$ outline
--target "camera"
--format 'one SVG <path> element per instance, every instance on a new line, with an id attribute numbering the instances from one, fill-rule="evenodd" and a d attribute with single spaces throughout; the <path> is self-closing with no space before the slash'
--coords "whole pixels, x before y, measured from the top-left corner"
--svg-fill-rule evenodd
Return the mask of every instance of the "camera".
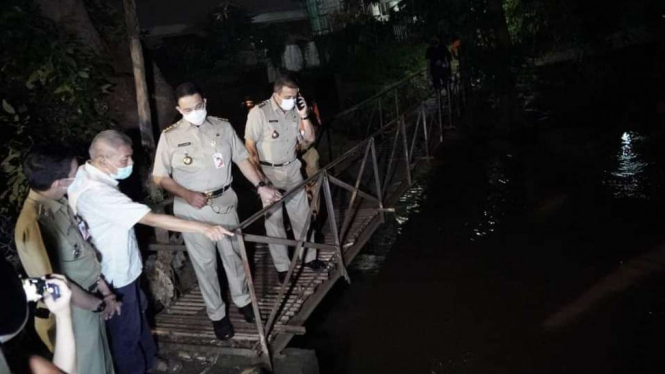
<path id="1" fill-rule="evenodd" d="M 60 291 L 58 286 L 52 283 L 48 283 L 48 279 L 42 278 L 23 278 L 22 281 L 24 291 L 28 302 L 33 302 L 40 301 L 44 296 L 47 292 L 51 294 L 54 300 L 60 297 Z"/>

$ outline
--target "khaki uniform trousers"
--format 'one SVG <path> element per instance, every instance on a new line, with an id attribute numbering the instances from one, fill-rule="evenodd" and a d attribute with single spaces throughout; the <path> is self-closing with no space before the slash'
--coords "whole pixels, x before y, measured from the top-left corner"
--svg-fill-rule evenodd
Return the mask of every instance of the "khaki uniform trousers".
<path id="1" fill-rule="evenodd" d="M 304 188 L 285 200 L 283 207 L 274 208 L 271 212 L 267 214 L 265 221 L 266 232 L 268 236 L 283 238 L 287 237 L 284 224 L 283 215 L 283 208 L 286 208 L 293 232 L 296 240 L 300 240 L 309 212 L 309 206 L 305 189 Z M 303 180 L 300 170 L 301 164 L 299 160 L 284 166 L 274 167 L 262 165 L 262 170 L 265 175 L 276 188 L 288 191 L 300 184 Z M 289 270 L 290 262 L 287 246 L 276 244 L 269 244 L 270 252 L 277 271 L 281 272 Z M 310 249 L 304 248 L 300 255 L 306 251 L 305 258 L 305 262 L 309 262 L 316 259 L 317 254 L 315 249 Z"/>
<path id="2" fill-rule="evenodd" d="M 76 307 L 71 307 L 74 334 L 76 345 L 77 367 L 79 373 L 103 373 L 110 374 L 114 373 L 113 362 L 106 333 L 106 326 L 99 313 L 95 313 L 91 311 L 84 310 Z"/>
<path id="3" fill-rule="evenodd" d="M 182 233 L 185 244 L 193 264 L 203 298 L 205 302 L 208 316 L 213 321 L 218 321 L 226 316 L 225 304 L 222 299 L 217 270 L 216 251 L 219 252 L 227 278 L 230 290 L 231 298 L 236 306 L 241 307 L 248 305 L 251 301 L 246 279 L 246 275 L 240 253 L 236 237 L 226 237 L 215 243 L 202 234 L 188 233 Z M 180 198 L 176 198 L 174 204 L 174 213 L 177 217 L 222 226 L 226 228 L 235 228 L 239 223 L 236 209 L 237 203 L 237 196 L 231 187 L 223 195 L 214 199 L 212 203 L 216 208 L 205 206 L 200 209 L 196 209 Z"/>

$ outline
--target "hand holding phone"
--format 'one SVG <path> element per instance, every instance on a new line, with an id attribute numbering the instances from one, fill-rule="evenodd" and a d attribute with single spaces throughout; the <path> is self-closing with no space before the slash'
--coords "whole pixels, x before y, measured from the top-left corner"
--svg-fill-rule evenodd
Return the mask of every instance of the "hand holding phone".
<path id="1" fill-rule="evenodd" d="M 301 111 L 305 109 L 306 108 L 306 104 L 304 99 L 299 93 L 298 96 L 296 98 L 296 105 L 298 109 L 299 110 Z"/>

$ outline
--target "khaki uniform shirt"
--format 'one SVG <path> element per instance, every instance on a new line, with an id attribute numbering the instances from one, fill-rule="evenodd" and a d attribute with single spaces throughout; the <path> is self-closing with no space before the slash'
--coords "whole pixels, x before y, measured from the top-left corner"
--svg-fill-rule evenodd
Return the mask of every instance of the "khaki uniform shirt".
<path id="1" fill-rule="evenodd" d="M 31 190 L 24 204 L 15 228 L 15 241 L 21 262 L 26 272 L 29 277 L 40 277 L 47 274 L 56 273 L 63 274 L 82 288 L 86 290 L 95 285 L 101 274 L 101 268 L 95 249 L 82 235 L 78 225 L 86 225 L 77 218 L 69 207 L 66 199 L 55 200 L 50 199 Z M 43 340 L 45 335 L 39 333 Z M 42 328 L 52 329 L 47 326 Z"/>
<path id="2" fill-rule="evenodd" d="M 255 107 L 249 112 L 245 132 L 245 138 L 252 140 L 256 143 L 256 147 L 260 161 L 278 164 L 293 161 L 296 157 L 296 146 L 301 139 L 300 128 L 301 119 L 295 107 L 288 112 L 284 112 L 277 104 L 273 97 L 263 102 Z"/>
<path id="3" fill-rule="evenodd" d="M 220 118 L 208 116 L 205 122 L 199 126 L 193 125 L 183 119 L 163 131 L 158 144 L 152 176 L 165 177 L 170 177 L 181 186 L 190 190 L 200 192 L 215 191 L 232 183 L 231 162 L 238 163 L 248 158 L 248 153 L 244 145 L 229 122 Z"/>

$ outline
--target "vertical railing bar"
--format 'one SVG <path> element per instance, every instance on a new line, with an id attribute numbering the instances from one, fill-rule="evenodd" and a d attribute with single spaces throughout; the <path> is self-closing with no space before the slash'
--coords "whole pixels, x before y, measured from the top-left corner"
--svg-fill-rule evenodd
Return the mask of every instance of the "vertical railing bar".
<path id="1" fill-rule="evenodd" d="M 309 231 L 313 210 L 318 200 L 321 187 L 321 182 L 323 177 L 323 173 L 317 182 L 317 187 L 309 208 L 309 213 L 304 226 L 303 231 L 298 239 L 299 243 L 298 243 L 288 271 L 287 270 L 286 280 L 281 284 L 279 293 L 271 310 L 266 326 L 266 335 L 270 334 L 274 322 L 283 297 L 286 292 L 287 286 L 290 286 L 292 275 L 298 261 L 299 261 L 301 252 Z"/>
<path id="2" fill-rule="evenodd" d="M 366 139 L 372 132 L 372 120 L 376 111 L 377 107 L 375 105 L 372 109 L 372 110 L 370 113 L 370 117 L 368 121 L 367 130 L 365 136 Z"/>
<path id="3" fill-rule="evenodd" d="M 378 163 L 374 138 L 370 140 L 372 159 L 374 171 L 375 186 L 379 203 L 380 214 L 381 218 L 382 224 L 385 220 L 383 209 L 383 202 L 381 185 L 379 168 Z"/>
<path id="4" fill-rule="evenodd" d="M 384 178 L 383 187 L 383 194 L 384 196 L 387 190 L 388 182 L 393 163 L 397 145 L 399 138 L 400 130 L 398 126 L 396 129 L 395 136 L 392 147 L 390 156 L 387 167 L 386 174 Z"/>
<path id="5" fill-rule="evenodd" d="M 407 176 L 407 180 L 409 187 L 412 183 L 411 174 L 411 167 L 409 159 L 408 148 L 408 143 L 405 126 L 405 120 L 403 115 L 400 122 L 400 126 L 402 134 L 402 141 L 404 150 L 405 164 Z"/>
<path id="6" fill-rule="evenodd" d="M 383 128 L 384 126 L 384 122 L 382 106 L 382 97 L 379 97 L 378 105 L 379 113 L 380 124 L 380 128 Z"/>
<path id="7" fill-rule="evenodd" d="M 418 115 L 412 139 L 408 157 L 409 161 L 413 160 L 413 154 L 419 129 L 421 118 L 422 111 L 418 111 Z"/>
<path id="8" fill-rule="evenodd" d="M 439 132 L 440 130 L 439 137 L 440 143 L 443 143 L 443 125 L 442 106 L 441 93 L 440 89 L 437 89 L 437 112 L 438 116 Z"/>
<path id="9" fill-rule="evenodd" d="M 448 103 L 447 108 L 448 106 L 447 111 L 449 119 L 449 124 L 448 122 L 449 127 L 453 128 L 453 122 L 452 105 L 452 101 L 451 84 L 450 79 L 448 79 L 447 84 L 447 99 Z"/>
<path id="10" fill-rule="evenodd" d="M 323 186 L 325 199 L 328 212 L 328 217 L 330 224 L 331 233 L 333 236 L 334 241 L 334 245 L 338 248 L 338 264 L 340 273 L 345 279 L 350 284 L 350 279 L 344 263 L 344 259 L 341 247 L 340 237 L 338 232 L 336 219 L 328 177 L 327 171 L 324 171 Z"/>
<path id="11" fill-rule="evenodd" d="M 355 189 L 352 193 L 345 216 L 340 232 L 341 240 L 342 243 L 345 243 L 346 235 L 346 231 L 350 222 L 352 208 L 357 196 L 357 190 L 359 187 L 364 172 L 370 149 L 370 145 L 368 142 L 360 169 L 354 185 Z"/>
<path id="12" fill-rule="evenodd" d="M 250 292 L 250 296 L 256 324 L 260 339 L 260 343 L 265 359 L 266 363 L 272 371 L 272 359 L 267 340 L 267 335 L 263 328 L 259 306 L 253 279 L 249 262 L 243 234 L 241 229 L 236 229 L 235 233 L 238 242 L 244 269 L 245 269 L 248 286 Z"/>
<path id="13" fill-rule="evenodd" d="M 426 112 L 425 107 L 426 106 L 422 105 L 421 109 L 423 121 L 423 132 L 425 144 L 425 150 L 426 156 L 429 160 L 430 155 L 429 150 L 429 137 L 427 125 L 427 116 Z"/>
<path id="14" fill-rule="evenodd" d="M 394 95 L 396 111 L 395 118 L 399 117 L 400 116 L 399 107 L 399 103 L 398 92 L 396 88 L 394 90 Z"/>

